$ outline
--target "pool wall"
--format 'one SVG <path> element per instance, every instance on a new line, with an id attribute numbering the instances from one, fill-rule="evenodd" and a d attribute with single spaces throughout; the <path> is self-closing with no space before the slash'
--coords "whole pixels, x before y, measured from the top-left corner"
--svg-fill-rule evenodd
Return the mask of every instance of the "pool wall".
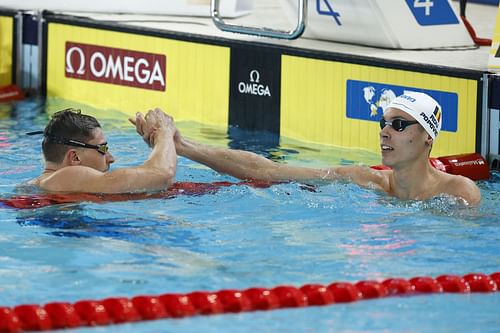
<path id="1" fill-rule="evenodd" d="M 15 11 L 10 11 L 0 10 L 0 87 L 14 83 L 15 79 L 14 75 L 15 71 L 15 51 L 14 47 L 15 43 Z"/>
<path id="2" fill-rule="evenodd" d="M 89 19 L 45 12 L 44 17 L 44 33 L 43 90 L 46 96 L 76 101 L 104 110 L 119 110 L 129 115 L 159 106 L 179 120 L 190 120 L 217 126 L 232 126 L 252 130 L 265 130 L 304 141 L 322 144 L 378 151 L 378 121 L 388 100 L 406 90 L 425 91 L 437 99 L 443 107 L 443 129 L 433 149 L 433 157 L 470 152 L 480 152 L 483 104 L 483 72 L 430 65 L 376 59 L 359 55 L 348 55 L 283 46 L 256 41 L 243 41 L 124 25 L 114 22 L 101 22 Z"/>

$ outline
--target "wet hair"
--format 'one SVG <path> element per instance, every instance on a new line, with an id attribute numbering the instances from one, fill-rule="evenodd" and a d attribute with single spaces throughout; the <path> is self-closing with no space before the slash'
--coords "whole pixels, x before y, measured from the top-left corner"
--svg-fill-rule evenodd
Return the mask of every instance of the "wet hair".
<path id="1" fill-rule="evenodd" d="M 101 127 L 98 121 L 92 116 L 82 114 L 79 109 L 68 108 L 57 112 L 54 114 L 44 130 L 44 139 L 42 143 L 42 149 L 45 160 L 50 162 L 61 163 L 63 160 L 66 153 L 70 147 L 50 138 L 72 139 L 86 143 L 94 137 L 94 130 Z"/>

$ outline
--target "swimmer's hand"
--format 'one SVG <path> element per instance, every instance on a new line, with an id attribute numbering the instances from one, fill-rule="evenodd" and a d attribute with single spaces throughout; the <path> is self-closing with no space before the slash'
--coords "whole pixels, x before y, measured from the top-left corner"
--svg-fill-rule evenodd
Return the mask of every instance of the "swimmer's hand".
<path id="1" fill-rule="evenodd" d="M 177 130 L 174 125 L 172 116 L 165 114 L 161 109 L 157 108 L 153 110 L 149 110 L 145 116 L 141 112 L 137 112 L 135 119 L 131 118 L 127 119 L 136 127 L 137 132 L 150 147 L 154 147 L 155 143 L 157 139 L 158 133 L 162 132 L 166 132 L 169 136 L 173 136 Z"/>

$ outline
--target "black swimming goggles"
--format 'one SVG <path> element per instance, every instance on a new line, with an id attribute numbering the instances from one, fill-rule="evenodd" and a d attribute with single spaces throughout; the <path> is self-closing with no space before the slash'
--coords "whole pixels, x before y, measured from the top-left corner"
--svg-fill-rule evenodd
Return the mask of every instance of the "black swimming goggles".
<path id="1" fill-rule="evenodd" d="M 407 127 L 411 125 L 416 124 L 419 122 L 417 121 L 412 121 L 400 119 L 393 119 L 392 121 L 388 121 L 381 117 L 380 122 L 380 128 L 382 129 L 386 127 L 388 125 L 392 127 L 395 131 L 401 132 Z"/>
<path id="2" fill-rule="evenodd" d="M 109 148 L 107 144 L 107 142 L 102 144 L 98 144 L 96 145 L 84 143 L 76 140 L 63 138 L 57 136 L 49 135 L 45 135 L 45 136 L 50 142 L 67 145 L 76 147 L 93 149 L 97 150 L 100 154 L 104 155 L 108 152 Z M 42 131 L 32 131 L 34 132 L 29 132 L 25 134 L 27 135 L 33 135 L 44 134 L 44 132 Z"/>

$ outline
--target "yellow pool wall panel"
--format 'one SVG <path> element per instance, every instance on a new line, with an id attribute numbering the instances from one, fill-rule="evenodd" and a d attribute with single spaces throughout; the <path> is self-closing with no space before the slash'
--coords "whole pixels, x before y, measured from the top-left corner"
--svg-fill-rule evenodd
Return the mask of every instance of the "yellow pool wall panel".
<path id="1" fill-rule="evenodd" d="M 12 83 L 13 72 L 13 49 L 14 51 L 13 30 L 14 21 L 13 17 L 5 16 L 0 16 L 0 86 L 8 85 Z"/>
<path id="2" fill-rule="evenodd" d="M 131 117 L 137 112 L 160 107 L 179 121 L 185 120 L 227 128 L 229 117 L 231 70 L 231 43 L 220 45 L 197 39 L 181 40 L 174 37 L 146 35 L 139 32 L 117 31 L 49 21 L 47 29 L 47 66 L 46 89 L 47 97 L 73 101 L 99 109 L 114 118 L 119 111 Z M 440 156 L 476 151 L 476 121 L 478 106 L 478 79 L 426 73 L 414 68 L 403 69 L 385 68 L 381 64 L 365 65 L 281 53 L 280 86 L 279 126 L 276 130 L 281 136 L 313 143 L 363 149 L 373 152 L 379 152 L 379 126 L 376 121 L 357 119 L 347 116 L 347 81 L 370 82 L 380 85 L 395 86 L 449 93 L 457 96 L 456 131 L 441 131 L 433 147 L 432 156 Z M 83 47 L 111 50 L 109 54 L 128 52 L 158 56 L 165 60 L 164 87 L 160 89 L 125 85 L 114 82 L 97 82 L 91 79 L 72 76 L 79 66 L 71 57 L 79 53 L 74 51 L 68 60 L 68 50 L 75 43 Z M 68 61 L 73 68 L 73 73 L 68 74 Z M 264 52 L 266 46 L 260 46 Z"/>
<path id="3" fill-rule="evenodd" d="M 458 98 L 458 123 L 456 132 L 441 131 L 432 150 L 432 156 L 440 156 L 476 151 L 476 118 L 478 85 L 476 80 L 465 79 L 403 70 L 393 69 L 284 55 L 282 59 L 281 104 L 281 115 L 280 132 L 283 136 L 321 144 L 364 149 L 375 152 L 379 151 L 379 134 L 380 130 L 378 122 L 346 118 L 346 80 L 356 80 L 457 93 Z"/>
<path id="4" fill-rule="evenodd" d="M 212 125 L 227 126 L 229 93 L 229 67 L 230 49 L 226 47 L 203 44 L 124 32 L 120 32 L 55 23 L 49 23 L 48 28 L 47 63 L 47 96 L 77 101 L 101 109 L 118 110 L 128 115 L 133 115 L 137 112 L 159 107 L 179 120 L 190 120 Z M 72 42 L 133 51 L 164 55 L 166 59 L 165 90 L 159 91 L 73 78 L 66 75 L 66 42 Z"/>

